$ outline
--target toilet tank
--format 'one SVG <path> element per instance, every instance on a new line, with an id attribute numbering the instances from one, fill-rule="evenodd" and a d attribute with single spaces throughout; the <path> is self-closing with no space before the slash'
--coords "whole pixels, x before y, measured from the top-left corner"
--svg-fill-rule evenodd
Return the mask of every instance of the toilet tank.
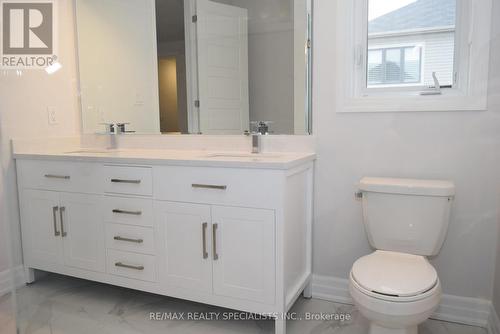
<path id="1" fill-rule="evenodd" d="M 454 184 L 449 181 L 384 178 L 364 177 L 358 185 L 362 196 L 363 218 L 369 242 L 375 249 L 399 252 L 425 256 L 437 255 L 444 241 L 449 222 L 451 206 L 455 192 Z"/>

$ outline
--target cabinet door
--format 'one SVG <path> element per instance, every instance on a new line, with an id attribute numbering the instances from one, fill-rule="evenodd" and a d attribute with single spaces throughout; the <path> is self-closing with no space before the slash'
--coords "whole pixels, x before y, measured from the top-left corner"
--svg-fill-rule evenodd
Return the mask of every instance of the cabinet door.
<path id="1" fill-rule="evenodd" d="M 60 198 L 61 226 L 61 231 L 63 243 L 64 258 L 64 262 L 66 266 L 82 269 L 103 272 L 105 269 L 105 254 L 103 221 L 100 206 L 102 200 L 102 196 L 94 195 L 61 193 Z"/>
<path id="2" fill-rule="evenodd" d="M 164 254 L 162 266 L 162 279 L 165 279 L 170 288 L 184 288 L 192 291 L 211 292 L 212 288 L 212 272 L 210 252 L 210 206 L 184 203 L 162 202 L 156 202 L 157 223 L 163 235 L 163 245 L 164 249 L 160 252 Z"/>
<path id="3" fill-rule="evenodd" d="M 213 206 L 212 211 L 212 216 L 214 240 L 213 282 L 214 294 L 224 296 L 233 297 L 270 304 L 274 303 L 275 297 L 275 220 L 274 211 L 243 208 Z"/>
<path id="4" fill-rule="evenodd" d="M 34 190 L 23 190 L 21 196 L 21 213 L 23 236 L 23 244 L 24 260 L 27 266 L 33 265 L 41 269 L 46 265 L 63 264 L 62 247 L 62 243 L 60 234 L 59 217 L 59 195 L 57 192 Z"/>

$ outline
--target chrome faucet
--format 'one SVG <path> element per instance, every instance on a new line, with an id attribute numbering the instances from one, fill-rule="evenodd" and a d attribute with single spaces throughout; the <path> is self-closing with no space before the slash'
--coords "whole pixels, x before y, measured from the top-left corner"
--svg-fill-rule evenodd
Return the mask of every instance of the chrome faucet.
<path id="1" fill-rule="evenodd" d="M 257 154 L 261 152 L 261 140 L 262 134 L 258 132 L 253 131 L 251 132 L 247 130 L 245 130 L 244 134 L 247 136 L 251 136 L 252 146 L 251 154 L 252 153 Z"/>
<path id="2" fill-rule="evenodd" d="M 118 145 L 118 140 L 116 135 L 118 135 L 126 133 L 133 133 L 136 131 L 127 131 L 125 126 L 131 123 L 102 123 L 105 127 L 105 132 L 101 133 L 96 133 L 98 134 L 105 135 L 109 135 L 109 142 L 107 148 L 107 149 L 112 150 L 117 149 Z"/>
<path id="3" fill-rule="evenodd" d="M 116 123 L 116 133 L 118 134 L 131 133 L 135 133 L 135 131 L 128 130 L 127 131 L 126 126 L 130 124 L 131 123 Z"/>
<path id="4" fill-rule="evenodd" d="M 105 125 L 105 132 L 102 134 L 113 135 L 117 135 L 127 133 L 133 133 L 136 131 L 132 131 L 126 130 L 126 126 L 131 123 L 122 123 L 119 122 L 115 123 L 100 123 L 104 125 Z"/>
<path id="5" fill-rule="evenodd" d="M 114 134 L 115 134 L 115 130 L 116 128 L 115 123 L 99 123 L 105 126 L 105 131 L 103 133 L 99 132 L 97 134 L 109 135 Z"/>
<path id="6" fill-rule="evenodd" d="M 254 132 L 251 134 L 252 138 L 252 153 L 257 154 L 261 152 L 261 140 L 262 134 L 259 132 Z"/>
<path id="7" fill-rule="evenodd" d="M 245 131 L 245 134 L 251 136 L 252 138 L 252 153 L 256 154 L 261 153 L 262 147 L 262 136 L 264 135 L 268 135 L 269 131 L 269 124 L 273 122 L 267 121 L 252 121 L 251 124 L 255 129 L 256 130 L 249 131 Z"/>

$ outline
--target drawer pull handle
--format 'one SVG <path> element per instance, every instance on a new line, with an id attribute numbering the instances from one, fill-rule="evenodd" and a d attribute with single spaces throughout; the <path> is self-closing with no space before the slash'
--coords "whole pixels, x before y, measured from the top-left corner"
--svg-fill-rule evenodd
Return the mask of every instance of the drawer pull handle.
<path id="1" fill-rule="evenodd" d="M 67 235 L 67 233 L 64 228 L 64 218 L 63 220 L 65 209 L 67 208 L 63 207 L 60 207 L 59 211 L 60 215 L 61 234 L 62 237 L 66 237 Z"/>
<path id="2" fill-rule="evenodd" d="M 137 270 L 141 271 L 144 270 L 144 266 L 137 266 L 125 264 L 121 262 L 116 262 L 115 265 L 117 267 L 125 268 L 130 269 Z"/>
<path id="3" fill-rule="evenodd" d="M 118 209 L 113 209 L 112 211 L 113 213 L 122 214 L 131 215 L 135 215 L 137 216 L 142 215 L 142 211 L 130 211 Z"/>
<path id="4" fill-rule="evenodd" d="M 53 220 L 54 236 L 60 236 L 60 231 L 57 230 L 57 212 L 59 209 L 59 207 L 58 206 L 54 206 L 53 209 Z"/>
<path id="5" fill-rule="evenodd" d="M 119 236 L 114 236 L 114 240 L 127 242 L 138 243 L 138 244 L 143 243 L 143 239 L 135 239 L 127 238 Z"/>
<path id="6" fill-rule="evenodd" d="M 217 252 L 217 241 L 216 237 L 217 233 L 218 225 L 216 222 L 212 227 L 213 248 L 213 260 L 218 260 L 219 258 L 219 256 Z"/>
<path id="7" fill-rule="evenodd" d="M 136 184 L 140 184 L 141 182 L 141 180 L 133 180 L 117 179 L 111 179 L 111 182 L 114 183 L 119 183 Z"/>
<path id="8" fill-rule="evenodd" d="M 202 252 L 203 259 L 207 259 L 208 257 L 206 237 L 206 233 L 208 225 L 208 223 L 204 222 L 202 225 L 202 240 L 203 254 Z"/>
<path id="9" fill-rule="evenodd" d="M 60 179 L 69 180 L 70 178 L 70 176 L 64 175 L 45 174 L 44 177 L 47 178 L 56 179 Z"/>
<path id="10" fill-rule="evenodd" d="M 199 184 L 192 184 L 192 188 L 207 189 L 222 190 L 226 190 L 227 188 L 227 186 L 225 185 L 217 185 Z"/>

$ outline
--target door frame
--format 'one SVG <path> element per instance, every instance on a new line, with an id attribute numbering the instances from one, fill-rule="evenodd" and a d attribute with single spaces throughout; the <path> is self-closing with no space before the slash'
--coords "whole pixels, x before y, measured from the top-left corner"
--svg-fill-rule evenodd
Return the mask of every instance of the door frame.
<path id="1" fill-rule="evenodd" d="M 191 134 L 200 134 L 199 106 L 195 105 L 195 101 L 199 101 L 199 90 L 197 60 L 198 56 L 196 27 L 193 21 L 193 16 L 197 14 L 196 0 L 184 0 L 184 14 L 185 36 L 185 51 L 186 73 L 187 114 L 188 120 L 188 132 Z"/>

